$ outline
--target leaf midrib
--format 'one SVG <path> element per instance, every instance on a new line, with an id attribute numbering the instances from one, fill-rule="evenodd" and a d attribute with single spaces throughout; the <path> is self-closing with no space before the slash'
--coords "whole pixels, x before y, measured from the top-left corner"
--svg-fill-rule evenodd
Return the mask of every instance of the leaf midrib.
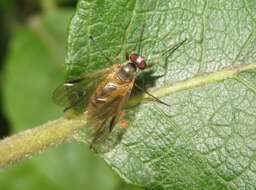
<path id="1" fill-rule="evenodd" d="M 160 88 L 150 91 L 149 92 L 153 95 L 158 98 L 164 97 L 175 93 L 181 91 L 194 88 L 221 81 L 232 78 L 236 78 L 236 76 L 242 72 L 243 72 L 256 69 L 256 64 L 234 64 L 236 65 L 229 66 L 217 71 L 213 72 L 208 72 L 200 74 L 188 79 L 176 82 L 176 83 L 169 84 Z M 153 99 L 148 95 L 144 93 L 139 96 L 136 96 L 130 99 L 128 106 L 129 107 L 135 106 L 143 101 L 144 102 L 152 101 Z"/>

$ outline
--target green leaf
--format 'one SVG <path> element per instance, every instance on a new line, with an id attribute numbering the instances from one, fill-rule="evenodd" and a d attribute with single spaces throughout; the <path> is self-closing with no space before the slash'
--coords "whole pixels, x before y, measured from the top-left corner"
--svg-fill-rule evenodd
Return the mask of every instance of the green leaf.
<path id="1" fill-rule="evenodd" d="M 115 64 L 124 62 L 124 52 L 130 52 L 136 47 L 136 43 L 140 42 L 142 49 L 142 55 L 151 63 L 155 63 L 153 76 L 165 75 L 152 82 L 149 90 L 160 92 L 165 96 L 161 99 L 172 106 L 167 107 L 155 102 L 141 104 L 128 110 L 130 127 L 114 150 L 102 156 L 107 162 L 126 182 L 152 189 L 256 189 L 256 183 L 256 140 L 256 85 L 255 63 L 256 59 L 256 35 L 255 28 L 256 14 L 255 10 L 256 2 L 252 0 L 175 1 L 165 0 L 156 1 L 116 0 L 108 1 L 98 0 L 94 1 L 86 0 L 80 0 L 77 10 L 71 22 L 68 40 L 68 49 L 66 57 L 68 76 L 76 75 L 82 72 L 88 72 L 109 66 L 113 64 L 105 60 L 98 48 L 90 42 L 88 37 L 92 35 L 105 54 L 113 59 Z M 160 56 L 163 52 L 186 38 L 187 42 L 169 57 Z M 149 76 L 144 73 L 144 81 L 147 86 L 150 81 Z M 139 37 L 143 26 L 145 26 L 142 41 Z"/>

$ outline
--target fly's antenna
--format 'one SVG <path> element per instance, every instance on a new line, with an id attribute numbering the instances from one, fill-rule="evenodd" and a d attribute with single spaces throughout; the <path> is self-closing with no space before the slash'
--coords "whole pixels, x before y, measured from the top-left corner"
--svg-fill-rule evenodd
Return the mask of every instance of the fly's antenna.
<path id="1" fill-rule="evenodd" d="M 158 102 L 169 107 L 171 106 L 169 104 L 162 101 L 161 100 L 150 93 L 145 89 L 141 87 L 137 84 L 135 82 L 135 85 L 134 83 L 135 87 L 148 95 L 154 99 Z"/>
<path id="2" fill-rule="evenodd" d="M 144 34 L 146 23 L 144 23 L 141 28 L 139 36 L 139 40 L 137 42 L 135 46 L 135 49 L 138 54 L 138 55 L 143 56 L 142 53 L 141 45 L 142 43 L 142 39 Z M 144 85 L 144 81 L 145 81 L 143 76 L 143 83 Z"/>
<path id="3" fill-rule="evenodd" d="M 174 46 L 167 50 L 163 53 L 162 52 L 163 57 L 165 55 L 167 55 L 167 57 L 171 56 L 176 50 L 184 44 L 187 40 L 187 38 L 182 41 L 174 45 Z"/>
<path id="4" fill-rule="evenodd" d="M 144 33 L 145 27 L 145 23 L 144 23 L 141 28 L 141 29 L 138 42 L 136 44 L 135 49 L 140 56 L 142 54 L 141 49 L 141 44 Z"/>
<path id="5" fill-rule="evenodd" d="M 93 44 L 98 50 L 99 51 L 100 51 L 102 55 L 108 62 L 113 63 L 114 63 L 113 60 L 112 60 L 105 54 L 100 46 L 99 47 L 96 41 L 93 36 L 89 36 L 89 37 L 91 40 Z"/>

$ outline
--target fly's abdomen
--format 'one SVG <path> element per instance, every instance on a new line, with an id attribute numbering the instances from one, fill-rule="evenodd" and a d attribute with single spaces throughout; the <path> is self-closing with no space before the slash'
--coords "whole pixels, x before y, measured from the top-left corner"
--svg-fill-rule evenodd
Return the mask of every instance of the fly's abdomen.
<path id="1" fill-rule="evenodd" d="M 109 96 L 110 96 L 112 92 L 117 90 L 117 88 L 116 84 L 109 82 L 111 83 L 107 83 L 103 88 L 98 95 L 95 96 L 96 103 L 97 102 L 106 102 L 108 97 Z"/>
<path id="2" fill-rule="evenodd" d="M 87 108 L 88 112 L 88 114 L 94 117 L 93 115 L 98 115 L 99 110 L 106 106 L 105 105 L 109 104 L 109 103 L 113 97 L 112 94 L 116 92 L 114 91 L 117 91 L 117 86 L 115 83 L 109 82 L 101 86 L 97 89 L 96 90 L 94 94 L 91 98 L 90 102 Z"/>

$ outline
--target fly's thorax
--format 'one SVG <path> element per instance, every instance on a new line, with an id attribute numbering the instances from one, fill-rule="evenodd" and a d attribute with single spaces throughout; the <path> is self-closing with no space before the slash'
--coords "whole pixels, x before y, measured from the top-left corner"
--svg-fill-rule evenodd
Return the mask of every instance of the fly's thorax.
<path id="1" fill-rule="evenodd" d="M 126 82 L 126 81 L 128 82 L 132 80 L 133 80 L 136 75 L 137 69 L 136 65 L 133 63 L 129 62 L 125 64 L 124 64 L 118 72 L 117 75 L 119 79 Z"/>

